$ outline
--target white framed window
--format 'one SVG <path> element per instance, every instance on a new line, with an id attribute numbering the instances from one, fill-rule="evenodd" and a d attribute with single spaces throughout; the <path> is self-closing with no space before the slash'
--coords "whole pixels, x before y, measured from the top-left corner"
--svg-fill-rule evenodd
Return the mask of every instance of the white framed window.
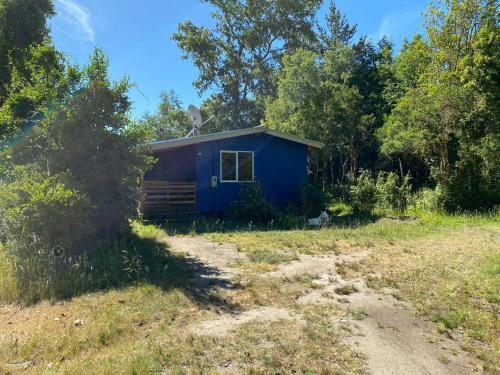
<path id="1" fill-rule="evenodd" d="M 222 150 L 220 153 L 220 182 L 254 182 L 254 152 L 250 151 L 230 151 Z"/>

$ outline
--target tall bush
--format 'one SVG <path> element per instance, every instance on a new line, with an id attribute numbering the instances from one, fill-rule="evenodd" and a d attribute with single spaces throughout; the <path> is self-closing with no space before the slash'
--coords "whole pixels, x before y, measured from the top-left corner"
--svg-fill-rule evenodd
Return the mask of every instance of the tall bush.
<path id="1" fill-rule="evenodd" d="M 70 91 L 65 100 L 48 113 L 33 129 L 32 133 L 21 142 L 12 152 L 12 162 L 19 164 L 36 164 L 50 175 L 67 174 L 67 186 L 84 194 L 92 203 L 91 221 L 100 235 L 111 234 L 126 223 L 129 216 L 133 215 L 136 210 L 136 193 L 139 178 L 148 161 L 144 148 L 146 132 L 129 120 L 128 112 L 131 104 L 126 94 L 130 86 L 126 79 L 113 83 L 108 78 L 108 62 L 102 51 L 96 50 L 83 70 L 80 82 Z"/>
<path id="2" fill-rule="evenodd" d="M 259 182 L 255 182 L 244 184 L 242 187 L 237 201 L 231 203 L 227 213 L 229 218 L 235 221 L 250 221 L 254 223 L 267 223 L 276 218 L 277 214 L 275 207 L 265 198 L 263 189 Z"/>
<path id="3" fill-rule="evenodd" d="M 410 177 L 408 175 L 401 178 L 393 172 L 379 172 L 376 182 L 376 195 L 377 207 L 383 211 L 395 211 L 402 214 L 405 211 L 410 199 L 411 193 Z"/>
<path id="4" fill-rule="evenodd" d="M 326 205 L 326 196 L 320 186 L 308 184 L 301 188 L 300 193 L 301 212 L 307 217 L 317 217 L 320 213 L 320 211 L 324 210 Z"/>
<path id="5" fill-rule="evenodd" d="M 62 282 L 69 269 L 74 270 L 83 255 L 99 248 L 99 243 L 123 230 L 128 224 L 128 218 L 135 214 L 137 205 L 137 191 L 139 178 L 149 161 L 145 148 L 147 133 L 131 122 L 128 116 L 130 104 L 127 94 L 129 86 L 127 79 L 112 84 L 108 77 L 108 61 L 101 51 L 96 50 L 87 66 L 81 72 L 80 79 L 66 93 L 64 100 L 52 103 L 28 135 L 17 144 L 1 154 L 8 163 L 7 168 L 3 165 L 0 211 L 1 230 L 6 253 L 14 260 L 19 289 L 40 289 L 39 296 L 68 294 L 71 285 Z"/>
<path id="6" fill-rule="evenodd" d="M 352 204 L 355 211 L 361 213 L 371 213 L 375 207 L 376 199 L 376 186 L 374 181 L 369 171 L 364 170 L 363 169 L 355 180 L 355 183 L 351 186 L 350 191 L 350 199 Z"/>
<path id="7" fill-rule="evenodd" d="M 90 220 L 91 203 L 86 196 L 67 186 L 65 175 L 49 176 L 33 168 L 15 167 L 16 179 L 9 183 L 0 186 L 0 240 L 3 244 L 6 257 L 3 262 L 10 264 L 12 274 L 16 280 L 17 290 L 13 293 L 29 300 L 35 300 L 39 297 L 59 296 L 66 293 L 63 289 L 67 286 L 68 274 L 85 247 L 87 240 L 94 236 L 95 229 Z"/>

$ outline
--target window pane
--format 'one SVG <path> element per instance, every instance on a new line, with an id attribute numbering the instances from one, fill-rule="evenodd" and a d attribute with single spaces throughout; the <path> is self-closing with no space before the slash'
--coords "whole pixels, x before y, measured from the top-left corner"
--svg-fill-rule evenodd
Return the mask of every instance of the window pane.
<path id="1" fill-rule="evenodd" d="M 235 181 L 236 179 L 236 153 L 231 153 L 223 152 L 221 155 L 221 178 L 222 180 L 231 181 Z"/>
<path id="2" fill-rule="evenodd" d="M 239 152 L 238 155 L 238 177 L 239 181 L 252 181 L 253 167 L 252 153 L 250 152 Z"/>

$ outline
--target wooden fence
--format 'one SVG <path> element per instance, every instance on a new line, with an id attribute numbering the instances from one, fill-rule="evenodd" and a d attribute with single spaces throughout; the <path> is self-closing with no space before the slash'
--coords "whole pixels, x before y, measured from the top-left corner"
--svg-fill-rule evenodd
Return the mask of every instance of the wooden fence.
<path id="1" fill-rule="evenodd" d="M 196 209 L 196 184 L 193 182 L 175 182 L 152 180 L 144 180 L 141 186 L 141 201 L 140 210 L 144 216 L 158 216 L 167 215 L 173 212 L 191 212 Z"/>

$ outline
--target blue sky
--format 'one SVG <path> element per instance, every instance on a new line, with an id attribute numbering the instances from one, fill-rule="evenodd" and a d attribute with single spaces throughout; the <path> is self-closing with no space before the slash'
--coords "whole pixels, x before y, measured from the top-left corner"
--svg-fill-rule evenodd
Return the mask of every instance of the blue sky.
<path id="1" fill-rule="evenodd" d="M 170 38 L 179 23 L 187 19 L 198 25 L 210 26 L 214 24 L 210 17 L 211 7 L 205 3 L 195 0 L 54 0 L 57 15 L 50 20 L 51 34 L 57 48 L 65 52 L 73 63 L 84 65 L 95 46 L 102 48 L 109 57 L 111 74 L 114 79 L 118 79 L 127 74 L 137 86 L 130 94 L 134 103 L 133 114 L 137 118 L 147 111 L 154 112 L 158 104 L 160 92 L 169 89 L 174 89 L 180 97 L 185 107 L 191 104 L 199 105 L 203 98 L 199 97 L 192 84 L 198 74 L 196 68 L 188 61 L 182 59 L 180 50 Z M 414 33 L 422 31 L 422 14 L 427 8 L 428 0 L 337 0 L 336 5 L 348 18 L 350 22 L 358 24 L 358 34 L 366 35 L 376 41 L 386 34 L 398 47 L 404 37 L 410 38 Z M 319 17 L 323 19 L 327 6 L 327 1 L 320 10 Z"/>

